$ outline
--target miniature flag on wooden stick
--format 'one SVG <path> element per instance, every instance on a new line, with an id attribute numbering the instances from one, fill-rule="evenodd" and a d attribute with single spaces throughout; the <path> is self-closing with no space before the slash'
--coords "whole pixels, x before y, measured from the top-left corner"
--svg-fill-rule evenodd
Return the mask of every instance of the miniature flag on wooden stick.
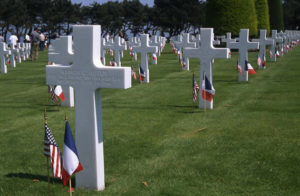
<path id="1" fill-rule="evenodd" d="M 63 177 L 63 185 L 66 186 L 66 185 L 73 174 L 79 172 L 83 170 L 83 168 L 79 160 L 78 154 L 77 151 L 73 137 L 68 121 L 69 120 L 66 120 L 65 129 L 64 141 L 63 158 L 63 174 L 62 179 Z"/>
<path id="2" fill-rule="evenodd" d="M 245 70 L 248 71 L 249 74 L 251 75 L 255 75 L 256 73 L 254 69 L 248 61 L 245 61 Z"/>
<path id="3" fill-rule="evenodd" d="M 58 145 L 57 145 L 53 135 L 52 134 L 47 124 L 48 123 L 45 123 L 45 127 L 44 144 L 44 154 L 46 157 L 50 157 L 52 168 L 54 178 L 55 177 L 62 179 L 61 159 L 60 151 Z"/>
<path id="4" fill-rule="evenodd" d="M 139 77 L 140 81 L 144 81 L 145 77 L 145 73 L 141 66 L 139 66 Z"/>
<path id="5" fill-rule="evenodd" d="M 65 101 L 65 97 L 61 86 L 59 85 L 57 85 L 54 90 L 55 95 L 61 99 L 63 101 Z"/>
<path id="6" fill-rule="evenodd" d="M 202 83 L 202 97 L 203 99 L 208 101 L 210 102 L 212 101 L 215 94 L 215 90 L 214 88 L 206 76 L 204 72 L 204 77 Z"/>

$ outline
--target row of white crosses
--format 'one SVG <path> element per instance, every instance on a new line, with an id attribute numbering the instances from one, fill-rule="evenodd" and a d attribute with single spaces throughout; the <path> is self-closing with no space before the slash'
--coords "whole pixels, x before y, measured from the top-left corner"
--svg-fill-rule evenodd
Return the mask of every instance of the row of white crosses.
<path id="1" fill-rule="evenodd" d="M 100 60 L 100 53 L 101 49 L 100 38 L 100 26 L 85 25 L 87 26 L 73 25 L 74 51 L 72 50 L 71 37 L 63 38 L 62 36 L 60 41 L 65 43 L 59 52 L 61 58 L 56 57 L 57 54 L 53 54 L 49 53 L 51 60 L 61 63 L 59 64 L 46 65 L 46 84 L 53 85 L 59 84 L 65 86 L 72 86 L 75 90 L 75 131 L 76 141 L 79 157 L 84 168 L 82 172 L 76 174 L 76 188 L 83 188 L 101 190 L 105 189 L 104 172 L 104 162 L 103 147 L 102 124 L 101 88 L 121 88 L 126 89 L 131 87 L 131 71 L 129 67 L 112 67 L 104 66 Z M 183 52 L 187 57 L 194 58 L 199 58 L 201 63 L 200 70 L 200 81 L 203 81 L 204 72 L 212 84 L 212 63 L 214 58 L 229 58 L 229 49 L 225 48 L 213 48 L 213 28 L 201 28 L 202 41 L 198 48 L 184 48 Z M 144 82 L 149 82 L 148 58 L 148 54 L 155 53 L 158 51 L 157 46 L 149 46 L 149 36 L 143 33 L 140 44 L 131 47 L 133 51 L 141 53 L 142 62 L 142 66 L 146 73 L 147 80 Z M 258 48 L 258 43 L 250 43 L 248 40 L 248 29 L 242 29 L 240 33 L 239 43 L 229 42 L 228 46 L 232 46 L 232 48 L 238 48 L 240 53 L 240 61 L 248 60 L 248 48 Z M 202 90 L 200 90 L 200 95 L 199 106 L 213 109 L 213 102 L 207 102 L 201 97 Z M 71 65 L 67 64 L 71 61 Z"/>
<path id="2" fill-rule="evenodd" d="M 27 60 L 25 59 L 29 58 L 30 52 L 31 43 L 17 43 L 17 45 L 15 46 L 11 44 L 9 48 L 5 42 L 1 42 L 0 45 L 0 57 L 1 61 L 0 63 L 1 69 L 1 73 L 5 74 L 7 73 L 7 69 L 6 60 L 9 59 L 10 63 L 12 68 L 16 68 L 16 58 L 18 63 L 21 63 L 22 60 Z"/>
<path id="3" fill-rule="evenodd" d="M 74 51 L 72 55 L 72 65 L 68 65 L 54 64 L 46 66 L 46 83 L 49 85 L 56 85 L 73 86 L 75 93 L 75 140 L 77 147 L 80 160 L 84 168 L 82 172 L 76 174 L 76 187 L 81 188 L 101 190 L 105 189 L 104 164 L 103 145 L 102 122 L 101 88 L 119 88 L 126 89 L 131 87 L 131 69 L 128 67 L 114 67 L 104 66 L 100 59 L 101 43 L 100 38 L 101 30 L 99 25 L 73 25 Z"/>
<path id="4" fill-rule="evenodd" d="M 259 69 L 266 69 L 266 66 L 264 66 L 264 62 L 266 61 L 266 47 L 269 45 L 275 45 L 275 41 L 273 39 L 269 38 L 266 37 L 267 31 L 268 30 L 261 29 L 260 31 L 260 35 L 259 39 L 254 39 L 251 41 L 258 42 L 259 42 L 259 52 L 258 57 L 260 60 L 258 65 Z"/>

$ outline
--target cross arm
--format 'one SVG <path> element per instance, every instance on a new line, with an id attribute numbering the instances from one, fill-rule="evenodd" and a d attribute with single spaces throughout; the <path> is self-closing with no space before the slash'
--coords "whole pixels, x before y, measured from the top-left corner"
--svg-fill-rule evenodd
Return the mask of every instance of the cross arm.
<path id="1" fill-rule="evenodd" d="M 77 69 L 73 66 L 64 66 L 55 64 L 53 65 L 46 65 L 46 83 L 49 85 L 63 85 L 72 86 L 76 88 L 76 86 L 84 86 L 95 89 L 102 88 L 117 88 L 126 89 L 131 87 L 131 68 L 127 67 L 106 67 L 104 66 L 100 67 L 96 67 L 92 70 L 83 70 Z"/>

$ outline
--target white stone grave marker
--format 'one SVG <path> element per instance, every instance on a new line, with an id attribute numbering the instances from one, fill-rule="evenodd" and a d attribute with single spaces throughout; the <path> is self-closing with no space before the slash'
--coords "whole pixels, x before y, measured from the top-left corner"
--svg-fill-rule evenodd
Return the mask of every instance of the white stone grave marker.
<path id="1" fill-rule="evenodd" d="M 6 57 L 6 56 L 11 54 L 11 52 L 12 51 L 8 50 L 7 49 L 5 42 L 1 42 L 0 45 L 0 61 L 1 69 L 1 73 L 6 74 L 7 72 Z"/>
<path id="2" fill-rule="evenodd" d="M 229 44 L 231 42 L 236 42 L 236 39 L 232 39 L 231 36 L 231 34 L 232 33 L 228 32 L 227 32 L 226 36 L 227 34 L 226 38 L 222 39 L 223 40 L 221 41 L 226 43 L 226 47 L 230 49 Z"/>
<path id="3" fill-rule="evenodd" d="M 141 41 L 140 46 L 134 46 L 132 47 L 133 51 L 142 53 L 141 54 L 141 66 L 144 71 L 145 77 L 144 81 L 141 82 L 148 83 L 150 82 L 150 76 L 148 60 L 148 54 L 157 53 L 158 49 L 156 46 L 149 46 L 149 35 L 147 34 L 141 34 Z"/>
<path id="4" fill-rule="evenodd" d="M 261 60 L 261 62 L 259 66 L 259 69 L 264 69 L 267 67 L 263 66 L 263 63 L 266 57 L 266 47 L 267 45 L 271 45 L 274 44 L 274 40 L 269 38 L 266 38 L 267 30 L 263 29 L 261 29 L 260 32 L 260 38 L 258 39 L 254 39 L 251 41 L 258 42 L 259 42 L 259 55 L 258 55 Z"/>
<path id="5" fill-rule="evenodd" d="M 214 48 L 213 45 L 213 39 L 214 37 L 212 28 L 201 28 L 201 31 L 200 29 L 202 39 L 201 44 L 198 48 L 185 48 L 184 51 L 185 55 L 191 58 L 199 58 L 201 63 L 200 70 L 200 80 L 202 84 L 203 79 L 203 75 L 204 71 L 211 84 L 213 84 L 212 69 L 212 62 L 214 58 L 229 58 L 229 49 L 225 48 Z M 213 101 L 209 102 L 203 99 L 202 98 L 202 85 L 200 85 L 199 96 L 199 108 L 204 108 L 213 109 Z"/>
<path id="6" fill-rule="evenodd" d="M 249 29 L 241 29 L 239 35 L 239 42 L 229 42 L 228 44 L 229 48 L 236 49 L 240 50 L 239 51 L 239 60 L 238 64 L 240 65 L 242 69 L 242 73 L 239 73 L 239 81 L 248 81 L 248 72 L 249 71 L 245 70 L 245 61 L 248 61 L 248 50 L 251 49 L 258 49 L 259 47 L 259 43 L 257 42 L 249 42 Z"/>
<path id="7" fill-rule="evenodd" d="M 279 44 L 283 43 L 283 39 L 279 37 L 278 38 L 277 31 L 278 30 L 272 30 L 272 39 L 274 40 L 274 44 L 272 45 L 271 50 L 272 54 L 271 61 L 276 61 L 276 44 L 279 43 Z"/>
<path id="8" fill-rule="evenodd" d="M 189 33 L 183 33 L 182 37 L 182 41 L 181 42 L 177 42 L 177 46 L 180 51 L 183 51 L 182 49 L 189 47 L 194 48 L 196 47 L 196 43 L 194 42 L 189 42 L 190 38 L 189 40 Z M 183 58 L 183 62 L 184 66 L 182 66 L 183 70 L 189 70 L 189 59 L 184 53 L 184 51 L 182 57 Z"/>
<path id="9" fill-rule="evenodd" d="M 16 66 L 16 56 L 18 55 L 19 51 L 19 49 L 15 48 L 16 47 L 12 44 L 10 44 L 11 55 L 10 56 L 10 63 L 12 68 L 15 68 Z"/>
<path id="10" fill-rule="evenodd" d="M 101 30 L 99 25 L 73 25 L 74 51 L 74 56 L 73 65 L 69 66 L 55 65 L 48 65 L 46 68 L 46 82 L 50 85 L 60 84 L 74 87 L 75 93 L 75 140 L 80 161 L 84 169 L 80 172 L 76 174 L 76 187 L 81 188 L 101 190 L 105 189 L 104 166 L 103 141 L 102 126 L 101 88 L 119 88 L 126 89 L 131 87 L 131 67 L 108 67 L 103 65 L 100 60 L 100 46 L 101 48 L 100 38 Z"/>
<path id="11" fill-rule="evenodd" d="M 65 66 L 69 66 L 73 63 L 74 55 L 72 47 L 72 36 L 60 36 L 60 37 L 52 41 L 51 45 L 49 46 L 48 55 L 48 60 L 50 63 L 61 64 Z M 67 107 L 74 107 L 74 90 L 71 86 L 65 85 L 61 85 L 64 93 L 65 99 L 65 101 L 61 102 L 61 105 Z"/>
<path id="12" fill-rule="evenodd" d="M 114 41 L 114 42 L 109 48 L 113 50 L 114 52 L 114 61 L 117 67 L 121 67 L 121 53 L 123 50 L 127 50 L 126 43 L 125 45 L 121 43 L 122 40 L 120 39 L 123 39 L 118 36 L 115 36 Z"/>

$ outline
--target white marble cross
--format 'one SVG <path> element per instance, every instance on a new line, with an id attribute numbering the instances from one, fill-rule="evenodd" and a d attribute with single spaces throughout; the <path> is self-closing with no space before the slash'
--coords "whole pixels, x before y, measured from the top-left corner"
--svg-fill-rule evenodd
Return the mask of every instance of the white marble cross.
<path id="1" fill-rule="evenodd" d="M 11 67 L 14 68 L 16 67 L 16 59 L 15 61 L 17 54 L 18 56 L 19 50 L 20 49 L 14 48 L 16 47 L 12 44 L 10 44 L 10 48 L 11 52 L 10 61 Z"/>
<path id="2" fill-rule="evenodd" d="M 277 31 L 278 30 L 272 30 L 272 39 L 274 40 L 274 44 L 272 45 L 270 51 L 271 49 L 272 54 L 271 61 L 276 61 L 276 44 L 279 43 L 279 45 L 283 43 L 283 39 L 279 37 L 278 38 Z"/>
<path id="3" fill-rule="evenodd" d="M 130 38 L 128 42 L 128 46 L 132 49 L 133 46 L 139 46 L 140 45 L 139 41 L 137 37 L 134 37 Z M 132 57 L 136 62 L 137 60 L 137 53 L 133 51 L 129 51 L 133 54 L 133 57 Z"/>
<path id="4" fill-rule="evenodd" d="M 183 33 L 182 37 L 182 41 L 181 42 L 177 42 L 177 46 L 180 51 L 182 51 L 182 49 L 189 47 L 194 48 L 196 47 L 196 43 L 194 42 L 190 42 L 189 39 L 190 41 L 189 37 L 189 33 Z M 189 60 L 188 56 L 185 55 L 183 51 L 183 55 L 182 55 L 184 66 L 181 68 L 184 70 L 189 70 Z"/>
<path id="5" fill-rule="evenodd" d="M 17 54 L 17 62 L 20 63 L 21 63 L 23 57 L 22 54 L 23 54 L 25 49 L 22 47 L 21 48 L 21 43 L 17 43 L 17 48 L 19 51 Z"/>
<path id="6" fill-rule="evenodd" d="M 197 34 L 195 39 L 196 41 L 196 47 L 200 47 L 198 46 L 201 45 L 201 35 L 199 34 Z M 213 40 L 213 45 L 220 45 L 220 41 L 218 40 Z"/>
<path id="7" fill-rule="evenodd" d="M 115 35 L 114 42 L 109 48 L 113 50 L 114 52 L 114 62 L 115 62 L 117 67 L 121 67 L 121 53 L 123 50 L 127 50 L 127 47 L 125 43 L 125 45 L 121 43 L 122 40 L 123 39 L 118 36 L 116 36 Z"/>
<path id="8" fill-rule="evenodd" d="M 11 54 L 11 52 L 12 51 L 8 50 L 7 49 L 5 42 L 0 42 L 0 59 L 1 73 L 6 74 L 7 72 L 6 57 L 6 56 Z"/>
<path id="9" fill-rule="evenodd" d="M 263 63 L 266 57 L 266 47 L 267 45 L 271 45 L 274 44 L 274 40 L 269 38 L 266 38 L 267 30 L 263 29 L 261 29 L 260 32 L 260 38 L 258 39 L 254 39 L 251 41 L 258 42 L 259 42 L 259 57 L 261 60 L 261 62 L 259 66 L 259 69 L 264 69 L 267 67 L 263 66 Z"/>
<path id="10" fill-rule="evenodd" d="M 222 39 L 223 40 L 221 41 L 226 43 L 226 47 L 230 49 L 229 44 L 231 42 L 236 42 L 236 39 L 231 39 L 231 33 L 229 32 L 228 31 L 226 35 L 228 36 L 226 38 Z"/>
<path id="11" fill-rule="evenodd" d="M 80 161 L 84 169 L 80 172 L 76 174 L 76 187 L 81 188 L 101 190 L 105 189 L 104 166 L 103 141 L 102 126 L 101 88 L 117 88 L 126 89 L 131 87 L 131 67 L 108 67 L 103 65 L 100 60 L 100 49 L 101 45 L 100 40 L 101 29 L 99 25 L 73 25 L 74 49 L 74 58 L 73 65 L 69 66 L 55 65 L 48 65 L 46 68 L 46 82 L 50 85 L 60 84 L 74 87 L 75 93 L 75 140 Z"/>
<path id="12" fill-rule="evenodd" d="M 160 56 L 161 54 L 161 42 L 158 41 L 158 36 L 155 35 L 151 37 L 149 45 L 152 46 L 157 46 L 158 48 L 157 56 Z"/>
<path id="13" fill-rule="evenodd" d="M 21 58 L 24 62 L 26 59 L 26 47 L 25 43 L 18 43 L 18 47 L 20 50 L 21 56 Z"/>
<path id="14" fill-rule="evenodd" d="M 286 34 L 281 31 L 278 33 L 278 36 L 282 38 L 283 40 L 283 42 L 281 43 L 279 43 L 279 47 L 281 51 L 280 50 L 280 55 L 283 56 L 283 53 L 287 52 L 286 49 L 285 45 L 286 47 L 286 42 L 287 38 L 286 40 Z"/>
<path id="15" fill-rule="evenodd" d="M 101 56 L 102 64 L 105 65 L 106 65 L 106 56 L 105 58 L 106 53 L 106 49 L 108 49 L 112 48 L 113 43 L 109 42 L 107 42 L 105 38 L 101 38 Z"/>
<path id="16" fill-rule="evenodd" d="M 228 47 L 234 49 L 238 49 L 239 51 L 239 60 L 238 64 L 240 65 L 242 69 L 242 73 L 239 73 L 239 81 L 248 81 L 248 71 L 245 70 L 245 61 L 248 61 L 248 50 L 251 49 L 258 49 L 259 47 L 259 43 L 257 42 L 249 42 L 249 29 L 241 29 L 239 35 L 239 42 L 230 42 L 228 43 Z"/>
<path id="17" fill-rule="evenodd" d="M 48 62 L 57 64 L 61 64 L 65 66 L 69 66 L 73 63 L 74 55 L 72 47 L 72 36 L 60 36 L 60 37 L 52 41 L 52 42 L 49 47 L 48 54 Z M 65 85 L 61 85 L 64 93 L 65 99 L 65 101 L 61 102 L 62 107 L 63 106 L 70 107 L 74 107 L 74 90 L 71 86 Z"/>
<path id="18" fill-rule="evenodd" d="M 31 43 L 25 43 L 26 48 L 25 46 L 26 50 L 25 48 L 26 54 L 26 59 L 28 59 L 31 53 Z"/>
<path id="19" fill-rule="evenodd" d="M 211 83 L 212 84 L 213 84 L 212 69 L 212 62 L 214 58 L 229 58 L 229 49 L 227 48 L 214 48 L 213 45 L 213 39 L 214 37 L 213 32 L 213 28 L 201 28 L 200 30 L 202 39 L 201 44 L 198 48 L 185 48 L 183 52 L 185 53 L 185 55 L 191 58 L 199 58 L 201 63 L 200 68 L 200 80 L 202 84 L 203 78 L 203 73 L 205 72 L 207 77 Z M 203 99 L 202 98 L 202 85 L 200 85 L 199 96 L 199 108 L 204 108 L 213 109 L 213 101 L 209 102 Z"/>
<path id="20" fill-rule="evenodd" d="M 149 46 L 149 35 L 147 34 L 141 34 L 141 41 L 140 46 L 132 46 L 133 51 L 142 53 L 141 54 L 141 66 L 144 71 L 145 75 L 145 79 L 141 82 L 148 83 L 150 82 L 150 76 L 148 60 L 148 54 L 157 53 L 158 49 L 156 46 Z"/>

